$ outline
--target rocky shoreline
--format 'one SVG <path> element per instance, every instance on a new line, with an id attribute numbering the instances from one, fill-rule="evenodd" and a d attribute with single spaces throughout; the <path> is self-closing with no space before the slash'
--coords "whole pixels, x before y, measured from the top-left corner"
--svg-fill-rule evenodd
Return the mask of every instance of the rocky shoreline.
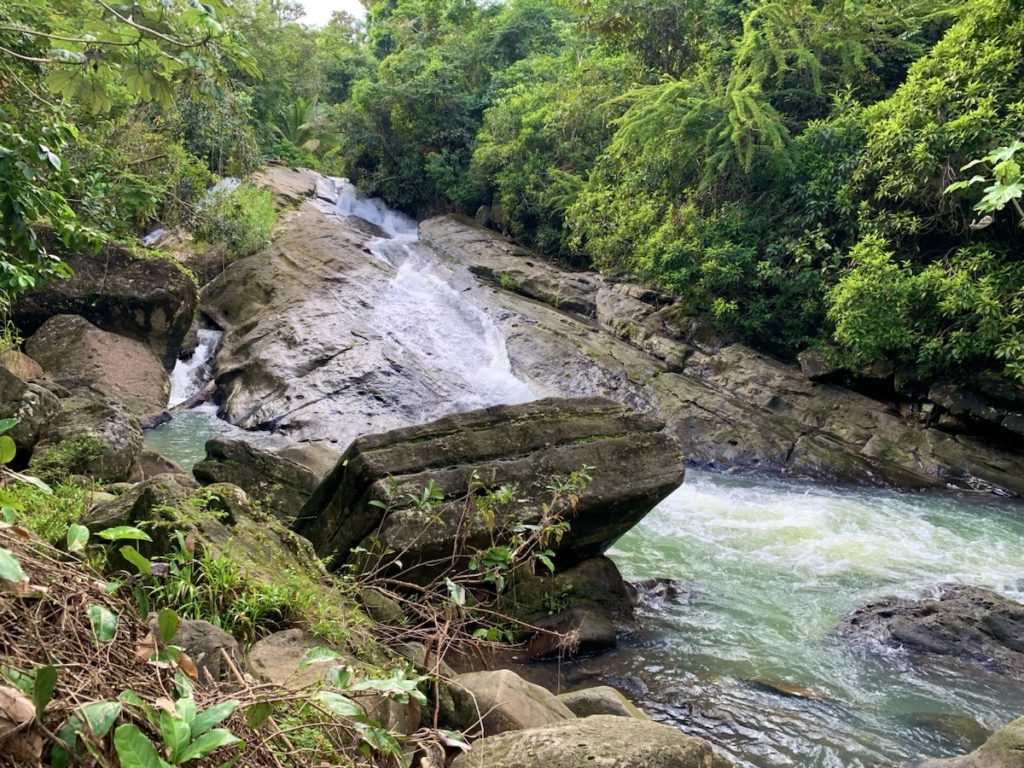
<path id="1" fill-rule="evenodd" d="M 546 524 L 548 478 L 595 466 L 593 482 L 569 491 L 571 531 L 551 546 L 556 572 L 518 576 L 519 606 L 501 606 L 532 629 L 531 658 L 570 657 L 615 647 L 617 627 L 630 623 L 634 594 L 602 552 L 683 481 L 684 464 L 726 470 L 774 472 L 820 481 L 912 489 L 955 488 L 1014 496 L 1024 494 L 1024 453 L 1009 448 L 1020 434 L 1020 392 L 939 385 L 916 395 L 909 384 L 884 402 L 836 384 L 846 375 L 808 358 L 802 371 L 722 338 L 659 292 L 589 273 L 565 272 L 467 220 L 446 216 L 421 223 L 419 240 L 437 253 L 444 278 L 502 333 L 511 370 L 540 398 L 537 402 L 450 414 L 449 383 L 423 360 L 404 353 L 371 314 L 397 270 L 372 254 L 370 244 L 387 233 L 330 209 L 330 183 L 310 172 L 271 168 L 261 178 L 286 210 L 271 248 L 231 264 L 200 289 L 168 259 L 79 258 L 76 278 L 27 296 L 14 311 L 28 337 L 24 355 L 7 355 L 0 366 L 0 418 L 16 418 L 17 467 L 45 477 L 61 474 L 94 486 L 97 503 L 83 521 L 91 527 L 142 525 L 154 534 L 151 556 L 171 546 L 172 531 L 185 528 L 217 548 L 232 543 L 250 571 L 272 581 L 283 571 L 297 571 L 316 582 L 321 558 L 334 570 L 351 566 L 349 551 L 400 552 L 402 578 L 418 583 L 451 572 L 435 565 L 460 546 L 480 551 L 510 539 L 494 539 L 493 531 Z M 481 725 L 472 750 L 450 763 L 457 768 L 488 765 L 567 767 L 594 760 L 608 766 L 721 767 L 731 765 L 705 742 L 649 720 L 612 689 L 555 696 L 507 671 L 456 674 L 448 670 L 446 726 L 462 730 Z M 1021 606 L 991 595 L 951 590 L 936 602 L 866 606 L 843 626 L 888 643 L 1021 673 Z M 237 440 L 212 440 L 193 478 L 143 448 L 143 429 L 159 421 L 169 394 L 168 374 L 197 312 L 224 332 L 215 371 L 223 418 L 245 429 L 278 432 L 294 444 L 272 452 Z M 451 500 L 510 483 L 518 487 L 516 517 L 466 525 L 418 502 L 435 480 Z M 261 639 L 241 663 L 261 679 L 288 687 L 314 639 L 298 630 Z M 975 755 L 925 766 L 1017 766 L 1018 720 Z M 402 625 L 403 606 L 364 594 L 361 609 L 381 622 Z M 424 712 L 387 709 L 379 719 L 409 735 L 431 718 Z M 202 659 L 211 632 L 192 626 L 198 639 L 178 638 Z M 203 515 L 168 513 L 185 510 L 198 493 L 209 501 Z M 562 596 L 558 611 L 538 610 L 546 594 Z M 425 648 L 418 669 L 436 668 Z"/>

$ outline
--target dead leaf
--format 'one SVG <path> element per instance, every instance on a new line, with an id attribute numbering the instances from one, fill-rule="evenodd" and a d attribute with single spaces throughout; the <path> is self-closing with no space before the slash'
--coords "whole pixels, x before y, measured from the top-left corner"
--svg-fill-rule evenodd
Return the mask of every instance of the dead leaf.
<path id="1" fill-rule="evenodd" d="M 186 535 L 185 542 L 185 547 L 186 551 L 190 554 L 194 554 L 196 546 L 196 535 L 194 532 L 190 532 Z"/>
<path id="2" fill-rule="evenodd" d="M 26 529 L 19 526 L 12 526 L 6 529 L 8 532 L 12 533 L 23 542 L 31 542 L 31 533 Z"/>
<path id="3" fill-rule="evenodd" d="M 36 766 L 40 765 L 44 742 L 43 738 L 35 729 L 18 733 L 0 742 L 0 755 L 13 759 L 18 765 L 29 766 Z"/>
<path id="4" fill-rule="evenodd" d="M 156 636 L 153 632 L 149 632 L 137 646 L 135 652 L 135 658 L 142 662 L 149 662 L 158 654 L 159 648 Z"/>
<path id="5" fill-rule="evenodd" d="M 173 714 L 176 712 L 174 703 L 171 699 L 164 697 L 160 697 L 155 700 L 154 705 L 155 709 L 166 711 Z"/>
<path id="6" fill-rule="evenodd" d="M 0 685 L 0 740 L 7 739 L 33 721 L 35 714 L 35 707 L 31 699 L 15 688 Z"/>
<path id="7" fill-rule="evenodd" d="M 188 656 L 183 651 L 178 658 L 178 666 L 187 676 L 193 679 L 198 679 L 198 670 L 196 666 Z"/>

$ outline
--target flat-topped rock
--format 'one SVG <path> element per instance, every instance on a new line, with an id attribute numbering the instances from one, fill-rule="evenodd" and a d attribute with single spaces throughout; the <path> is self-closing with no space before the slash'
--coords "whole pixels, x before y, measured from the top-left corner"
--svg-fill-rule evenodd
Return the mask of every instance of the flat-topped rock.
<path id="1" fill-rule="evenodd" d="M 469 548 L 490 546 L 489 527 L 479 520 L 467 519 L 461 504 L 428 516 L 409 502 L 410 496 L 419 495 L 432 479 L 444 492 L 446 500 L 462 499 L 475 487 L 516 486 L 515 501 L 497 510 L 496 530 L 513 519 L 526 524 L 538 522 L 552 496 L 551 481 L 587 467 L 594 480 L 581 492 L 568 520 L 571 527 L 556 547 L 558 565 L 568 565 L 604 551 L 683 481 L 684 461 L 676 441 L 664 433 L 662 421 L 604 398 L 550 399 L 520 405 L 495 407 L 454 415 L 427 424 L 357 439 L 306 504 L 296 524 L 297 531 L 311 540 L 322 558 L 336 556 L 338 563 L 346 561 L 351 549 L 364 544 L 371 535 L 383 547 L 399 551 L 406 566 L 450 555 L 457 536 Z"/>

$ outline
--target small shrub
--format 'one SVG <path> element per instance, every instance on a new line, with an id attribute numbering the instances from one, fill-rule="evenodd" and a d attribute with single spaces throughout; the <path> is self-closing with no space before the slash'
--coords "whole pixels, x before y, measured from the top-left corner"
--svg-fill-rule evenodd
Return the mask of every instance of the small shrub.
<path id="1" fill-rule="evenodd" d="M 31 467 L 40 477 L 49 482 L 59 481 L 77 473 L 84 473 L 89 463 L 103 455 L 106 445 L 100 438 L 89 436 L 64 441 L 42 452 L 38 451 L 32 458 Z"/>
<path id="2" fill-rule="evenodd" d="M 271 193 L 244 182 L 233 190 L 214 193 L 196 215 L 193 230 L 196 237 L 210 244 L 225 243 L 229 257 L 240 258 L 251 254 L 268 245 L 277 217 Z"/>

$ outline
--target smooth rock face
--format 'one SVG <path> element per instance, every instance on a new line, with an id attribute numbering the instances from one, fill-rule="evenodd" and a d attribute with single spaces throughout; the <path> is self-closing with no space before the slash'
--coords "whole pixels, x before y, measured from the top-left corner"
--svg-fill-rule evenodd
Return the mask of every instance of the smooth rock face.
<path id="1" fill-rule="evenodd" d="M 60 254 L 75 272 L 70 279 L 49 281 L 42 287 L 19 295 L 11 317 L 25 335 L 34 333 L 51 317 L 58 314 L 79 315 L 104 330 L 132 338 L 146 344 L 167 370 L 172 369 L 181 343 L 189 329 L 198 299 L 195 284 L 178 266 L 163 258 L 140 259 L 118 246 L 107 246 L 98 254 Z"/>
<path id="2" fill-rule="evenodd" d="M 467 518 L 459 504 L 438 521 L 411 506 L 407 494 L 420 492 L 433 479 L 451 500 L 464 497 L 474 479 L 491 489 L 506 484 L 517 486 L 517 499 L 509 510 L 497 509 L 498 531 L 508 513 L 524 523 L 536 523 L 552 494 L 548 486 L 553 476 L 564 477 L 589 465 L 594 479 L 580 495 L 575 509 L 568 517 L 571 528 L 556 548 L 557 562 L 565 566 L 598 554 L 639 521 L 683 480 L 683 459 L 674 440 L 663 433 L 660 421 L 600 397 L 574 400 L 552 399 L 516 406 L 500 406 L 447 417 L 431 423 L 357 439 L 301 511 L 295 529 L 313 542 L 319 556 L 347 558 L 350 550 L 372 534 L 384 546 L 400 551 L 405 565 L 451 556 L 456 536 L 465 537 L 469 548 L 490 546 L 490 534 L 482 521 Z M 370 503 L 375 501 L 392 507 L 387 510 Z M 397 492 L 389 499 L 389 490 L 397 483 Z"/>
<path id="3" fill-rule="evenodd" d="M 481 724 L 485 736 L 543 726 L 574 718 L 573 713 L 551 693 L 540 686 L 527 682 L 510 670 L 498 670 L 463 674 L 456 677 L 450 689 L 464 721 L 458 725 L 469 730 L 476 730 L 475 725 Z"/>
<path id="4" fill-rule="evenodd" d="M 43 368 L 49 378 L 71 391 L 83 389 L 103 392 L 121 404 L 137 418 L 164 411 L 170 392 L 170 381 L 162 364 L 147 345 L 133 339 L 101 330 L 83 318 L 75 315 L 55 315 L 45 322 L 26 343 L 26 347 Z"/>
<path id="5" fill-rule="evenodd" d="M 587 717 L 597 715 L 609 715 L 646 720 L 650 719 L 644 712 L 634 705 L 617 690 L 609 686 L 600 686 L 561 694 L 555 697 L 578 717 Z"/>
<path id="6" fill-rule="evenodd" d="M 207 458 L 194 466 L 193 474 L 201 484 L 228 482 L 243 488 L 251 497 L 265 504 L 266 509 L 287 525 L 292 523 L 302 507 L 337 460 L 338 454 L 328 449 L 301 452 L 297 448 L 285 454 L 263 449 L 241 440 L 214 438 L 206 443 Z M 325 462 L 323 453 L 334 458 L 329 463 Z"/>
<path id="7" fill-rule="evenodd" d="M 945 656 L 1024 680 L 1024 605 L 1004 598 L 986 589 L 955 585 L 942 586 L 937 599 L 892 600 L 874 604 L 859 609 L 843 623 L 842 631 L 869 637 L 888 646 L 901 648 L 918 656 Z"/>
<path id="8" fill-rule="evenodd" d="M 997 730 L 981 747 L 967 755 L 953 758 L 925 760 L 912 764 L 912 768 L 1024 768 L 1024 716 Z"/>
<path id="9" fill-rule="evenodd" d="M 687 736 L 674 728 L 653 722 L 606 715 L 596 715 L 523 731 L 516 731 L 493 736 L 473 742 L 471 751 L 456 758 L 451 768 L 580 768 L 585 765 L 601 768 L 727 768 L 731 763 L 715 755 L 708 741 Z"/>

